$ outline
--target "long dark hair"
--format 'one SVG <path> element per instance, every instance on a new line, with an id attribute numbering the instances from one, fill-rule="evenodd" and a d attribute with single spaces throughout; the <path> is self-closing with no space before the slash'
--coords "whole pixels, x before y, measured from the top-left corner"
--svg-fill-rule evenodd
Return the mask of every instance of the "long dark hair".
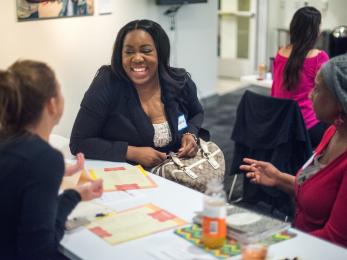
<path id="1" fill-rule="evenodd" d="M 166 33 L 162 27 L 157 23 L 153 21 L 149 20 L 135 20 L 128 23 L 120 29 L 117 35 L 114 46 L 113 51 L 111 63 L 112 70 L 119 79 L 122 79 L 130 82 L 130 80 L 126 74 L 122 65 L 122 54 L 124 39 L 127 34 L 131 31 L 136 29 L 143 30 L 150 34 L 154 42 L 158 55 L 158 70 L 160 78 L 168 84 L 179 88 L 184 85 L 188 74 L 184 69 L 179 69 L 171 67 L 169 63 L 170 55 L 170 42 L 168 37 Z"/>
<path id="2" fill-rule="evenodd" d="M 38 122 L 41 116 L 45 103 L 52 97 L 57 96 L 57 84 L 54 72 L 52 70 L 49 66 L 44 63 L 30 60 L 25 60 L 21 61 L 17 61 L 6 70 L 0 71 L 0 139 L 5 139 L 10 137 L 19 135 L 25 132 L 25 128 Z"/>
<path id="3" fill-rule="evenodd" d="M 321 14 L 315 7 L 303 7 L 297 10 L 294 15 L 290 24 L 290 43 L 292 46 L 292 50 L 284 69 L 284 88 L 290 91 L 294 89 L 300 79 L 300 71 L 303 65 L 305 59 L 308 53 L 314 46 L 316 42 L 319 35 L 319 29 L 321 22 Z"/>

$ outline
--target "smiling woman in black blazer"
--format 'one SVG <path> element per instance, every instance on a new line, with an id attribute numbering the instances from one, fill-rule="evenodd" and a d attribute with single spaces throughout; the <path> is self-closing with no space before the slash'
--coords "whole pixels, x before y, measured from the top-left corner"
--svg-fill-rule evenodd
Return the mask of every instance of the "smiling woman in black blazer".
<path id="1" fill-rule="evenodd" d="M 111 65 L 101 67 L 84 97 L 72 131 L 70 146 L 72 154 L 83 152 L 87 158 L 115 161 L 128 161 L 141 164 L 146 167 L 153 167 L 166 159 L 166 154 L 171 151 L 177 152 L 180 157 L 194 157 L 198 151 L 197 139 L 203 119 L 203 109 L 197 97 L 196 87 L 189 75 L 184 69 L 173 68 L 169 66 L 170 46 L 167 35 L 160 25 L 150 20 L 135 20 L 125 25 L 118 33 L 114 47 Z"/>

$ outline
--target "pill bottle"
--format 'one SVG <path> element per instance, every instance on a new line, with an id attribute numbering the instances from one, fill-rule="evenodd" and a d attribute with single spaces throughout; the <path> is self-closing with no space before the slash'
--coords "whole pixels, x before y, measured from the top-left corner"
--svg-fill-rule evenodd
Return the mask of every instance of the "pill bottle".
<path id="1" fill-rule="evenodd" d="M 212 249 L 218 248 L 222 246 L 225 242 L 227 229 L 226 224 L 226 195 L 224 189 L 222 180 L 215 178 L 210 180 L 207 184 L 207 188 L 204 196 L 203 207 L 202 230 L 202 241 L 205 246 Z"/>

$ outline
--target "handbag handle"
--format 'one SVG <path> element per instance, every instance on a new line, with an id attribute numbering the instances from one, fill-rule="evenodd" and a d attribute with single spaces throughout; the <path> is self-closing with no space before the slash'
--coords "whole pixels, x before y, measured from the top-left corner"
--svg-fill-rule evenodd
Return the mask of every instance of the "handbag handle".
<path id="1" fill-rule="evenodd" d="M 203 153 L 202 152 L 203 157 L 205 157 L 208 161 L 211 166 L 215 169 L 218 169 L 220 167 L 219 163 L 215 160 L 208 148 L 207 142 L 203 141 L 205 140 L 200 139 L 200 147 Z"/>
<path id="2" fill-rule="evenodd" d="M 208 146 L 206 142 L 204 140 L 200 139 L 199 141 L 199 145 L 202 151 L 203 151 L 203 155 L 207 157 L 207 156 L 211 154 L 208 148 Z"/>
<path id="3" fill-rule="evenodd" d="M 174 163 L 185 173 L 190 177 L 193 179 L 195 179 L 199 177 L 190 169 L 188 169 L 176 155 L 177 154 L 171 153 L 169 155 Z"/>

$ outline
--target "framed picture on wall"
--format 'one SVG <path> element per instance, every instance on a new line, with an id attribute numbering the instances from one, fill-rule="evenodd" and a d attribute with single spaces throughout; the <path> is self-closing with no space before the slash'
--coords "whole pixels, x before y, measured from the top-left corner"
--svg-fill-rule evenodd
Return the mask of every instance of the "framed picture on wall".
<path id="1" fill-rule="evenodd" d="M 89 16 L 94 14 L 94 0 L 16 0 L 17 16 L 18 21 L 23 21 L 43 19 L 56 18 L 68 17 L 81 16 Z"/>

